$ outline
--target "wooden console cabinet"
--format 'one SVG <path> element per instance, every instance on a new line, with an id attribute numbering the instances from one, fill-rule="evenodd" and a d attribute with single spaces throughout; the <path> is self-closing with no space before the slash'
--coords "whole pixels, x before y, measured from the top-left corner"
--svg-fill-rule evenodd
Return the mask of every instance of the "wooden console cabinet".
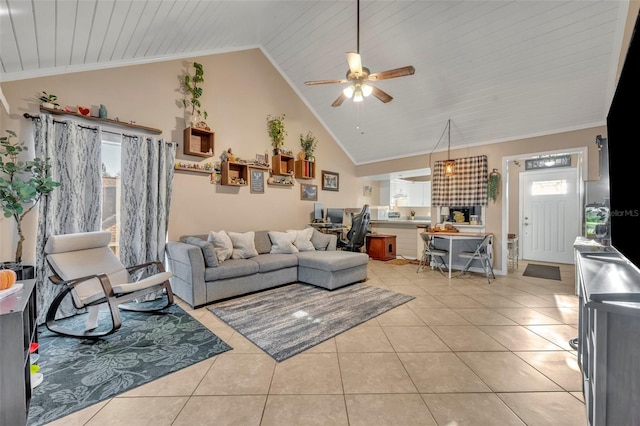
<path id="1" fill-rule="evenodd" d="M 396 235 L 378 234 L 370 234 L 366 236 L 366 250 L 370 258 L 377 260 L 391 260 L 396 258 Z"/>
<path id="2" fill-rule="evenodd" d="M 23 289 L 0 300 L 0 419 L 0 425 L 22 426 L 26 425 L 28 412 L 31 399 L 30 345 L 37 341 L 35 280 L 23 280 Z"/>

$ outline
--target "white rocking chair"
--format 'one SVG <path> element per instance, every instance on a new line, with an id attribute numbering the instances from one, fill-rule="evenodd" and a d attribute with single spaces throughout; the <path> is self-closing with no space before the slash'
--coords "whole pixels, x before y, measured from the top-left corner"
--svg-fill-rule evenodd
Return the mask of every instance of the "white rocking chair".
<path id="1" fill-rule="evenodd" d="M 108 247 L 111 240 L 111 233 L 105 231 L 91 232 L 50 236 L 45 246 L 46 259 L 55 275 L 48 277 L 53 283 L 65 286 L 64 290 L 54 299 L 46 315 L 46 325 L 49 330 L 62 335 L 81 338 L 99 338 L 113 333 L 119 329 L 122 323 L 119 309 L 147 312 L 157 312 L 173 304 L 173 295 L 169 281 L 172 274 L 165 271 L 161 261 L 151 262 L 126 268 Z M 75 309 L 87 308 L 88 316 L 84 333 L 64 327 L 56 317 L 61 303 L 70 292 Z M 166 298 L 166 303 L 160 306 L 156 303 L 151 307 L 143 307 L 145 302 L 126 307 L 118 305 L 139 299 L 151 293 L 159 293 L 161 290 Z M 107 306 L 111 316 L 111 326 L 106 330 L 94 331 L 98 326 L 98 314 L 101 306 Z M 155 269 L 155 274 L 134 282 L 131 273 L 145 268 Z"/>

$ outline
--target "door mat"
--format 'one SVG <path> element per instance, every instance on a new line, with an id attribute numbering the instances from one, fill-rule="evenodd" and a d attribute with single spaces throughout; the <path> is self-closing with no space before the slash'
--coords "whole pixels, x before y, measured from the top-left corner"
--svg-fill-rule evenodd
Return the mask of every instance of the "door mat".
<path id="1" fill-rule="evenodd" d="M 415 264 L 415 265 L 419 264 L 419 260 L 413 260 L 400 258 L 396 258 L 385 262 L 387 264 L 398 265 Z"/>
<path id="2" fill-rule="evenodd" d="M 561 279 L 560 269 L 558 266 L 554 266 L 534 264 L 528 264 L 524 272 L 523 271 L 523 276 L 527 276 L 545 279 L 557 280 L 560 281 Z"/>

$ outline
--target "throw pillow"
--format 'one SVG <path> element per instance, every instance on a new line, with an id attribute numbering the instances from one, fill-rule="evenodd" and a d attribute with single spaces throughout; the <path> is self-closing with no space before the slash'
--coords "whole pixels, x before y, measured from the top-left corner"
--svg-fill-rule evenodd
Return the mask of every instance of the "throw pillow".
<path id="1" fill-rule="evenodd" d="M 287 232 L 269 231 L 269 236 L 272 243 L 272 247 L 270 253 L 289 254 L 296 253 L 299 251 L 293 243 L 295 239 L 295 234 L 289 233 Z"/>
<path id="2" fill-rule="evenodd" d="M 315 231 L 312 236 L 311 241 L 313 244 L 315 249 L 321 251 L 326 251 L 327 248 L 331 240 L 331 235 Z"/>
<path id="3" fill-rule="evenodd" d="M 252 231 L 244 233 L 228 232 L 228 233 L 233 245 L 232 259 L 247 259 L 253 257 L 258 256 L 258 253 L 255 247 L 254 239 L 255 235 L 255 232 Z"/>
<path id="4" fill-rule="evenodd" d="M 194 245 L 198 246 L 202 251 L 206 267 L 217 267 L 219 264 L 213 244 L 211 242 L 202 240 L 201 238 L 193 237 L 187 237 L 184 242 Z"/>
<path id="5" fill-rule="evenodd" d="M 219 264 L 232 257 L 233 249 L 233 245 L 231 240 L 227 233 L 223 230 L 218 232 L 212 231 L 210 232 L 208 240 L 213 244 Z"/>
<path id="6" fill-rule="evenodd" d="M 306 228 L 302 230 L 287 230 L 288 233 L 292 233 L 296 236 L 293 243 L 300 252 L 309 251 L 315 251 L 315 247 L 311 242 L 311 238 L 313 234 L 313 228 Z"/>
<path id="7" fill-rule="evenodd" d="M 265 231 L 256 231 L 254 240 L 256 249 L 259 254 L 269 253 L 271 249 L 272 245 L 271 241 L 268 234 L 268 231 L 264 230 Z"/>

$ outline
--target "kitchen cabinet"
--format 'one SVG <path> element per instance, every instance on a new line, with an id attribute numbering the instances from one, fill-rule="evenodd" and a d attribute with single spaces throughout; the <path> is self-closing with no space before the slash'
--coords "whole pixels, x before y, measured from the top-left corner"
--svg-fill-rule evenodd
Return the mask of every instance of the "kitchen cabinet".
<path id="1" fill-rule="evenodd" d="M 612 249 L 609 251 L 576 251 L 576 280 L 579 287 L 579 297 L 578 362 L 581 368 L 583 379 L 583 391 L 588 422 L 591 426 L 608 425 L 629 425 L 636 424 L 640 418 L 640 386 L 640 364 L 637 357 L 640 352 L 640 340 L 637 335 L 640 328 L 640 271 L 618 252 Z"/>
<path id="2" fill-rule="evenodd" d="M 392 179 L 390 182 L 390 195 L 389 204 L 396 206 L 407 206 L 414 207 L 431 206 L 431 182 L 412 182 L 399 179 Z"/>

